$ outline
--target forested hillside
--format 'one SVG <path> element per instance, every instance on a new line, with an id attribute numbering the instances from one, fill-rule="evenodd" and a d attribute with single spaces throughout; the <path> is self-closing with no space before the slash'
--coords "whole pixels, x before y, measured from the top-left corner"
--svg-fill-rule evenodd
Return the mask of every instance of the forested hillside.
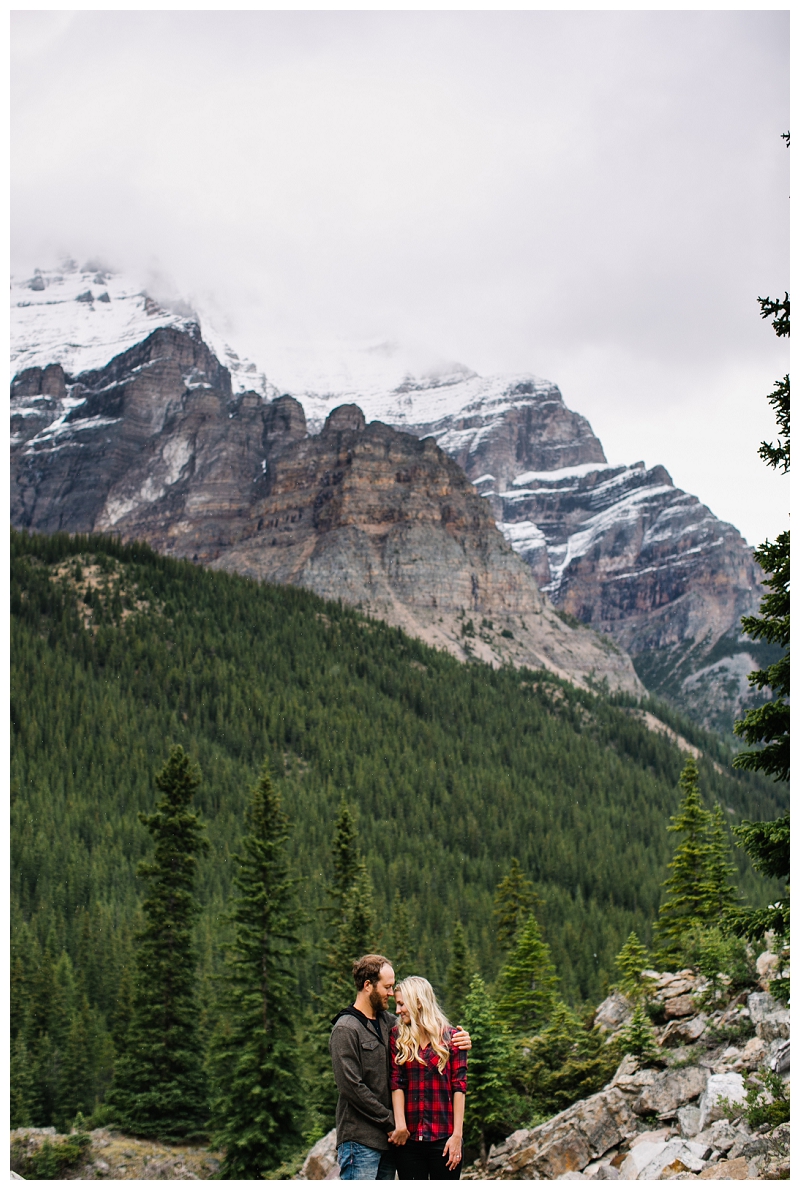
<path id="1" fill-rule="evenodd" d="M 491 915 L 494 889 L 516 855 L 542 902 L 541 918 L 566 999 L 597 1002 L 613 973 L 613 958 L 632 929 L 649 939 L 672 846 L 665 827 L 678 804 L 682 752 L 611 699 L 578 690 L 545 673 L 463 664 L 357 612 L 295 588 L 270 586 L 157 556 L 149 548 L 100 538 L 36 537 L 12 536 L 12 1029 L 26 1012 L 47 1015 L 60 994 L 87 995 L 84 1029 L 94 1030 L 101 1093 L 103 1062 L 110 1065 L 115 1024 L 129 995 L 130 951 L 142 891 L 134 871 L 151 844 L 137 813 L 154 805 L 153 776 L 179 742 L 203 771 L 195 802 L 207 826 L 210 853 L 198 863 L 204 1010 L 213 1006 L 225 911 L 247 798 L 266 757 L 292 823 L 290 850 L 305 916 L 305 948 L 296 961 L 303 999 L 316 989 L 326 942 L 320 909 L 331 874 L 330 837 L 343 793 L 356 810 L 360 841 L 374 882 L 380 945 L 391 955 L 396 944 L 398 893 L 411 918 L 415 969 L 441 984 L 449 962 L 453 926 L 462 921 L 473 963 L 490 980 L 500 962 Z M 724 745 L 679 719 L 670 724 L 704 751 L 699 763 L 703 799 L 724 806 L 728 820 L 773 818 L 783 811 L 783 792 L 758 775 L 732 772 Z M 764 904 L 779 888 L 757 877 L 739 850 L 740 887 L 751 902 Z M 664 719 L 666 708 L 647 704 Z"/>

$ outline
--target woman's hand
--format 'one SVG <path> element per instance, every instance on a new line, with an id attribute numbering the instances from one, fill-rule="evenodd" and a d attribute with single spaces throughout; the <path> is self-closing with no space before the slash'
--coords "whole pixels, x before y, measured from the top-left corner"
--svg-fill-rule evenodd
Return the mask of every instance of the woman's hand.
<path id="1" fill-rule="evenodd" d="M 396 1127 L 388 1136 L 389 1142 L 396 1145 L 404 1145 L 407 1141 L 410 1135 L 407 1127 Z"/>
<path id="2" fill-rule="evenodd" d="M 455 1169 L 461 1161 L 462 1157 L 462 1139 L 461 1135 L 454 1134 L 449 1137 L 443 1149 L 443 1156 L 445 1157 L 447 1168 L 451 1170 Z"/>

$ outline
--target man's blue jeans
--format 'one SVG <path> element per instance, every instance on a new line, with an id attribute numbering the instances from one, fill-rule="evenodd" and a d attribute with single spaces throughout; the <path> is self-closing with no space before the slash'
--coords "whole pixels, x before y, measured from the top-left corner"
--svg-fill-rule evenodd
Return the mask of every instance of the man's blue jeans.
<path id="1" fill-rule="evenodd" d="M 341 1180 L 394 1180 L 396 1173 L 393 1153 L 377 1151 L 359 1143 L 350 1141 L 338 1146 L 337 1153 Z"/>

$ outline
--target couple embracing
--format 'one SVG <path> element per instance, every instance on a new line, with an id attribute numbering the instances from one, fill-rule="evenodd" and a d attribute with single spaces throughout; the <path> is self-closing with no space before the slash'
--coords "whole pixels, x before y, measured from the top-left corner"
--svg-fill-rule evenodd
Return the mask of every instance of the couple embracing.
<path id="1" fill-rule="evenodd" d="M 386 956 L 369 954 L 354 963 L 355 1002 L 334 1018 L 329 1044 L 339 1096 L 336 1115 L 338 1161 L 342 1180 L 393 1180 L 397 1171 L 402 1180 L 459 1179 L 462 1162 L 462 1142 L 467 1076 L 467 1051 L 472 1045 L 468 1034 L 451 1026 L 438 1005 L 431 985 L 422 977 L 410 976 L 394 987 L 394 970 Z M 397 1017 L 387 1011 L 390 997 L 394 997 Z"/>

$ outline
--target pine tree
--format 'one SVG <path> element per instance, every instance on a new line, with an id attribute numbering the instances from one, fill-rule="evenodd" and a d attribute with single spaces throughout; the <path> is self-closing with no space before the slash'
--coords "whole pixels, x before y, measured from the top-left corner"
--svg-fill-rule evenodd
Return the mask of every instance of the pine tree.
<path id="1" fill-rule="evenodd" d="M 358 835 L 354 815 L 346 799 L 342 795 L 332 843 L 332 859 L 333 875 L 330 887 L 330 893 L 335 905 L 335 912 L 340 909 L 358 874 L 363 861 L 358 841 Z"/>
<path id="2" fill-rule="evenodd" d="M 470 975 L 468 954 L 465 933 L 461 922 L 457 921 L 453 929 L 451 942 L 450 959 L 446 977 L 446 989 L 444 999 L 444 1005 L 452 1023 L 456 1024 L 464 1012 L 464 1005 L 469 988 Z"/>
<path id="3" fill-rule="evenodd" d="M 640 1000 L 636 1005 L 633 1016 L 628 1024 L 617 1036 L 617 1042 L 620 1052 L 630 1054 L 642 1060 L 647 1061 L 659 1056 L 659 1051 L 655 1039 L 655 1033 L 646 1015 L 643 1001 Z"/>
<path id="4" fill-rule="evenodd" d="M 620 989 L 625 995 L 638 1000 L 647 990 L 648 981 L 642 978 L 642 972 L 649 966 L 650 960 L 647 950 L 640 941 L 635 931 L 631 931 L 622 949 L 616 957 L 615 963 L 622 975 Z"/>
<path id="5" fill-rule="evenodd" d="M 497 983 L 497 1006 L 500 1017 L 514 1032 L 527 1035 L 534 1032 L 546 1022 L 555 1004 L 557 978 L 549 947 L 542 939 L 541 930 L 535 917 L 531 914 L 518 934 L 516 944 L 500 973 Z"/>
<path id="6" fill-rule="evenodd" d="M 394 967 L 396 983 L 412 973 L 412 925 L 409 914 L 406 901 L 398 890 L 395 895 L 392 907 L 390 922 L 391 948 L 389 953 Z"/>
<path id="7" fill-rule="evenodd" d="M 33 1126 L 36 1107 L 36 1099 L 35 1078 L 31 1056 L 26 1044 L 23 1030 L 19 1030 L 11 1048 L 10 1069 L 10 1128 Z"/>
<path id="8" fill-rule="evenodd" d="M 660 943 L 658 961 L 668 963 L 680 958 L 682 939 L 694 926 L 704 924 L 709 920 L 706 893 L 712 850 L 710 835 L 712 816 L 702 803 L 698 785 L 699 775 L 694 757 L 689 757 L 685 763 L 680 779 L 683 797 L 677 814 L 671 817 L 668 831 L 685 835 L 668 866 L 672 873 L 662 886 L 666 889 L 666 899 L 662 901 L 653 933 Z"/>
<path id="9" fill-rule="evenodd" d="M 506 1135 L 514 1121 L 517 1106 L 509 1079 L 512 1043 L 508 1030 L 501 1019 L 481 977 L 476 974 L 471 981 L 463 1012 L 463 1026 L 470 1034 L 473 1043 L 468 1060 L 468 1108 L 465 1119 L 465 1142 L 479 1148 L 481 1160 L 485 1163 L 489 1146 L 495 1138 Z"/>
<path id="10" fill-rule="evenodd" d="M 518 860 L 513 857 L 508 874 L 497 884 L 494 900 L 494 917 L 496 925 L 496 939 L 500 950 L 507 950 L 512 944 L 520 927 L 530 915 L 540 908 L 541 902 L 535 891 L 532 883 L 524 874 Z"/>
<path id="11" fill-rule="evenodd" d="M 764 584 L 769 590 L 760 603 L 761 615 L 742 618 L 743 631 L 753 639 L 762 639 L 785 650 L 777 662 L 749 674 L 749 682 L 760 690 L 768 688 L 774 697 L 763 705 L 748 711 L 732 730 L 750 745 L 764 745 L 741 752 L 733 760 L 734 767 L 769 773 L 778 781 L 788 781 L 790 766 L 790 714 L 788 701 L 790 690 L 790 533 L 784 530 L 773 542 L 765 541 L 753 554 L 767 576 Z M 755 822 L 746 819 L 734 831 L 758 872 L 787 882 L 789 878 L 789 812 L 774 821 Z M 754 942 L 769 931 L 782 940 L 789 931 L 789 893 L 787 884 L 785 895 L 763 910 L 739 908 L 727 912 L 724 927 Z M 790 384 L 788 375 L 776 383 L 768 399 L 774 410 L 779 431 L 777 445 L 763 441 L 758 452 L 766 464 L 787 474 L 790 468 Z M 790 336 L 790 305 L 788 292 L 783 300 L 759 299 L 762 319 L 773 316 L 772 327 L 778 337 Z M 780 995 L 788 995 L 788 981 L 780 980 Z"/>
<path id="12" fill-rule="evenodd" d="M 550 1116 L 600 1089 L 612 1075 L 618 1063 L 617 1047 L 607 1045 L 607 1039 L 598 1028 L 586 1029 L 574 1011 L 558 1000 L 546 1025 L 535 1037 L 522 1039 L 515 1047 L 511 1079 L 522 1089 L 531 1111 L 540 1116 Z"/>
<path id="13" fill-rule="evenodd" d="M 199 910 L 194 891 L 198 855 L 207 849 L 202 825 L 189 807 L 200 780 L 199 772 L 179 744 L 154 780 L 162 795 L 154 814 L 140 814 L 140 820 L 155 839 L 154 859 L 139 864 L 139 875 L 149 881 L 149 892 L 143 904 L 145 926 L 139 934 L 134 1013 L 126 1038 L 126 1047 L 117 1063 L 109 1103 L 120 1126 L 133 1134 L 157 1137 L 165 1141 L 186 1140 L 205 1136 L 207 1117 L 206 1085 L 197 1033 L 196 958 L 191 931 Z"/>
<path id="14" fill-rule="evenodd" d="M 297 949 L 297 917 L 286 851 L 288 821 L 265 764 L 252 796 L 247 815 L 248 832 L 243 841 L 240 854 L 233 859 L 241 865 L 234 882 L 237 892 L 231 917 L 236 932 L 227 958 L 226 993 L 223 999 L 224 1029 L 214 1038 L 212 1064 L 214 1075 L 212 1114 L 216 1143 L 227 1152 L 219 1175 L 228 1180 L 261 1178 L 301 1146 L 305 1096 L 296 1061 L 297 980 L 294 965 Z"/>
<path id="15" fill-rule="evenodd" d="M 92 1014 L 85 992 L 76 1006 L 62 1055 L 56 1112 L 58 1126 L 67 1132 L 79 1111 L 89 1117 L 94 1105 L 94 1046 Z"/>
<path id="16" fill-rule="evenodd" d="M 730 860 L 730 847 L 721 806 L 717 805 L 712 813 L 709 828 L 709 856 L 704 879 L 701 886 L 704 899 L 704 916 L 707 922 L 716 923 L 723 919 L 738 902 L 738 894 L 730 879 L 735 873 L 735 869 Z"/>

